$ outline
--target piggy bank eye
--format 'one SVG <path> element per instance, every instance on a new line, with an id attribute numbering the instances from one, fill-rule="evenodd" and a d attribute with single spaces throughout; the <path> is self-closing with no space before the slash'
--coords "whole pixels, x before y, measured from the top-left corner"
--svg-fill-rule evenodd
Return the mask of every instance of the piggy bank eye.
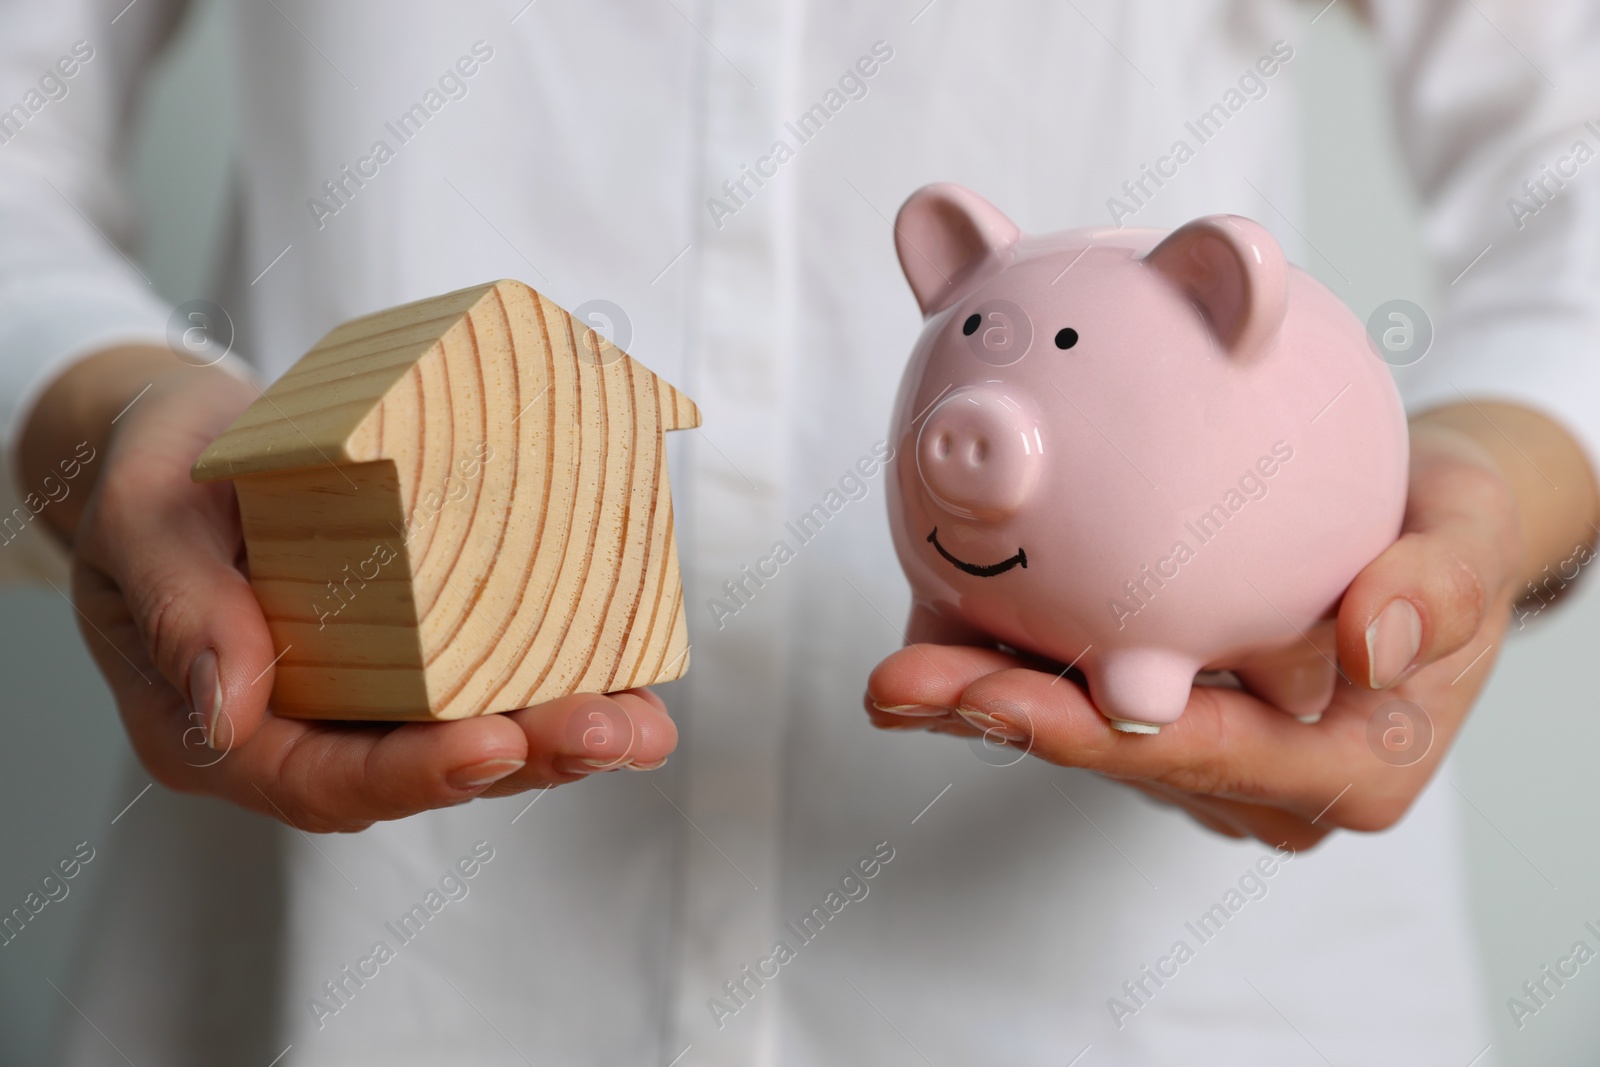
<path id="1" fill-rule="evenodd" d="M 1079 341 L 1079 336 L 1076 330 L 1071 328 L 1062 328 L 1055 336 L 1055 343 L 1058 348 L 1064 350 L 1072 348 Z"/>
<path id="2" fill-rule="evenodd" d="M 982 320 L 980 314 L 974 313 L 964 321 L 962 329 L 963 334 L 967 336 L 974 334 L 981 324 Z"/>

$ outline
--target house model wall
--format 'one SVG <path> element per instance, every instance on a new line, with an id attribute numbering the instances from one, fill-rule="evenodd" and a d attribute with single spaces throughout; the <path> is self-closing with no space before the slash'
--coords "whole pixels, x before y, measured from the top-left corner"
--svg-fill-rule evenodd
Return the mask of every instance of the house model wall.
<path id="1" fill-rule="evenodd" d="M 271 707 L 282 716 L 344 719 L 451 719 L 520 708 L 575 692 L 609 692 L 681 677 L 689 659 L 663 432 L 699 425 L 699 412 L 690 399 L 522 282 L 499 281 L 360 318 L 334 329 L 268 390 L 197 460 L 195 480 L 233 479 L 238 495 L 252 586 L 266 615 L 278 652 Z"/>

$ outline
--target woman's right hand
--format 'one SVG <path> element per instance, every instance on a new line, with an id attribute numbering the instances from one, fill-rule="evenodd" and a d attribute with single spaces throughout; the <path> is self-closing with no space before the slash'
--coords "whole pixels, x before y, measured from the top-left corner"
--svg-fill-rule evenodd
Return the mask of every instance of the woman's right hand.
<path id="1" fill-rule="evenodd" d="M 347 831 L 484 796 L 498 796 L 561 784 L 613 767 L 653 769 L 676 745 L 676 730 L 659 697 L 643 689 L 605 696 L 578 695 L 514 712 L 442 723 L 344 724 L 283 719 L 268 710 L 275 655 L 267 624 L 248 583 L 238 509 L 231 483 L 195 484 L 188 474 L 198 454 L 260 394 L 255 387 L 222 370 L 189 366 L 162 348 L 127 348 L 87 356 L 58 377 L 35 405 L 19 448 L 25 487 L 37 486 L 64 460 L 94 451 L 64 498 L 39 514 L 72 547 L 72 593 L 82 633 L 112 692 L 134 751 L 155 780 L 177 791 L 214 795 L 310 832 Z"/>

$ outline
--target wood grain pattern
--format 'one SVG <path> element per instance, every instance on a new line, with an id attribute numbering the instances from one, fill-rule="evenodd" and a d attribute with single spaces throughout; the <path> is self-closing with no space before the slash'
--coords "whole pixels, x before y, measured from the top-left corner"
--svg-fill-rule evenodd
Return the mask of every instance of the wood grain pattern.
<path id="1" fill-rule="evenodd" d="M 272 705 L 279 714 L 315 718 L 450 719 L 523 707 L 574 692 L 607 692 L 678 678 L 690 659 L 662 433 L 699 424 L 699 412 L 688 398 L 529 287 L 503 280 L 355 320 L 333 331 L 276 383 L 196 462 L 195 479 L 233 478 L 237 487 L 254 587 L 279 650 Z"/>

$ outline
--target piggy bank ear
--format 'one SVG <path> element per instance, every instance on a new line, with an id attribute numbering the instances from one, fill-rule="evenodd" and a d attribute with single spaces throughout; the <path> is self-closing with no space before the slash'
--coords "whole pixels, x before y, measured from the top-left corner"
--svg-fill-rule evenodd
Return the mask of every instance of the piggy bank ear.
<path id="1" fill-rule="evenodd" d="M 1001 268 L 1005 256 L 1021 237 L 1020 229 L 985 199 L 960 186 L 942 183 L 922 187 L 900 208 L 895 225 L 896 248 L 902 269 L 925 317 L 945 308 L 968 281 Z"/>
<path id="2" fill-rule="evenodd" d="M 1145 263 L 1179 287 L 1204 316 L 1221 346 L 1235 357 L 1247 360 L 1263 353 L 1274 341 L 1284 320 L 1287 304 L 1288 266 L 1280 247 L 1264 226 L 1232 214 L 1200 218 L 1175 230 L 1145 256 Z"/>

